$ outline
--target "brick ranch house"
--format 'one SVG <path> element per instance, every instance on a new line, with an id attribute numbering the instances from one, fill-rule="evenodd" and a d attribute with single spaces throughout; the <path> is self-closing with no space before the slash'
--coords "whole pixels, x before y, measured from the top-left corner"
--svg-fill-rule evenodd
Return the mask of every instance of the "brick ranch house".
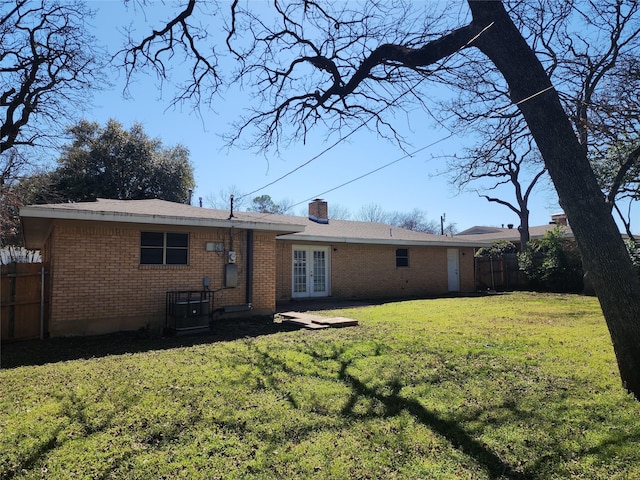
<path id="1" fill-rule="evenodd" d="M 280 235 L 276 241 L 277 253 L 277 300 L 329 296 L 340 298 L 382 298 L 422 297 L 450 293 L 475 291 L 474 263 L 475 248 L 486 244 L 472 239 L 429 234 L 378 223 L 328 219 L 328 207 L 326 202 L 318 199 L 309 204 L 309 218 L 300 217 L 299 221 L 306 226 L 302 232 Z"/>
<path id="2" fill-rule="evenodd" d="M 415 297 L 474 291 L 474 249 L 479 246 L 474 240 L 421 233 L 381 224 L 327 219 L 327 203 L 317 199 L 309 205 L 309 218 L 301 217 L 239 212 L 208 209 L 158 200 L 100 200 L 93 202 L 25 206 L 21 212 L 26 248 L 41 250 L 44 262 L 49 264 L 50 276 L 49 335 L 54 336 L 87 335 L 145 328 L 160 332 L 166 324 L 168 291 L 211 291 L 213 310 L 222 316 L 274 316 L 277 301 L 322 297 L 346 298 Z"/>
<path id="3" fill-rule="evenodd" d="M 302 231 L 304 227 L 297 218 L 238 212 L 231 219 L 228 212 L 157 200 L 118 201 L 101 199 L 96 202 L 39 205 L 23 207 L 20 211 L 26 247 L 41 250 L 43 261 L 50 265 L 50 289 L 49 335 L 56 336 L 97 334 L 148 327 L 160 332 L 165 320 L 167 291 L 203 290 L 206 282 L 213 293 L 214 308 L 249 305 L 253 315 L 273 315 L 275 308 L 275 244 L 277 235 Z"/>

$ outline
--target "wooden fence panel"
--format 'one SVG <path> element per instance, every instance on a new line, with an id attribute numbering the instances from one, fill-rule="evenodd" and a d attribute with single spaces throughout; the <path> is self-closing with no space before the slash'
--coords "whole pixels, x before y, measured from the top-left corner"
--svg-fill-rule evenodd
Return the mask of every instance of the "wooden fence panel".
<path id="1" fill-rule="evenodd" d="M 519 269 L 518 262 L 516 254 L 506 254 L 498 258 L 482 257 L 476 258 L 476 288 L 479 290 L 516 290 L 527 286 L 527 280 L 524 274 Z"/>
<path id="2" fill-rule="evenodd" d="M 1 338 L 2 342 L 9 342 L 36 338 L 40 338 L 41 334 L 47 335 L 48 305 L 48 266 L 44 264 L 13 263 L 1 267 L 0 276 L 0 310 Z M 45 268 L 45 289 L 42 288 L 42 268 Z M 42 311 L 42 294 L 44 290 L 44 311 Z M 43 328 L 41 333 L 41 321 L 44 321 Z"/>

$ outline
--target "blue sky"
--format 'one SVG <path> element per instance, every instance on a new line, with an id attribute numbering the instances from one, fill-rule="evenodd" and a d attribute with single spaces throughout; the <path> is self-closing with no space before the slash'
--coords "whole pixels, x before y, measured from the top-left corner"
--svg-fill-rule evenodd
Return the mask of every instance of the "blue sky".
<path id="1" fill-rule="evenodd" d="M 170 108 L 171 92 L 169 86 L 160 92 L 155 78 L 142 75 L 136 77 L 136 83 L 131 89 L 132 100 L 122 97 L 123 79 L 113 76 L 114 87 L 96 94 L 93 107 L 83 114 L 86 119 L 104 124 L 109 118 L 114 118 L 128 128 L 135 122 L 141 123 L 149 136 L 160 138 L 166 147 L 180 143 L 188 148 L 195 171 L 196 189 L 194 193 L 194 205 L 201 196 L 206 207 L 209 198 L 233 186 L 245 193 L 257 190 L 252 196 L 268 194 L 276 201 L 285 199 L 297 205 L 293 210 L 297 214 L 303 212 L 309 199 L 320 197 L 355 214 L 364 205 L 375 203 L 387 211 L 407 212 L 417 208 L 426 212 L 429 219 L 438 221 L 442 214 L 460 230 L 476 225 L 502 226 L 510 223 L 519 224 L 517 216 L 506 207 L 488 202 L 474 193 L 457 194 L 450 185 L 446 176 L 440 174 L 446 167 L 443 157 L 459 152 L 469 139 L 469 131 L 449 137 L 450 132 L 436 126 L 423 112 L 410 118 L 411 127 L 404 130 L 416 154 L 409 157 L 395 145 L 368 131 L 360 131 L 294 173 L 266 188 L 260 189 L 315 157 L 336 140 L 323 138 L 324 132 L 316 130 L 306 144 L 298 143 L 282 149 L 279 156 L 272 154 L 265 155 L 238 148 L 227 150 L 220 135 L 228 131 L 231 123 L 251 100 L 249 92 L 232 89 L 214 104 L 213 110 L 202 109 L 200 118 L 187 105 L 182 109 Z M 91 7 L 97 10 L 95 35 L 113 52 L 121 45 L 122 35 L 117 29 L 132 22 L 141 22 L 141 17 L 123 8 L 122 1 L 91 1 Z M 532 226 L 548 223 L 551 214 L 559 211 L 554 192 L 549 188 L 539 188 L 530 205 Z M 397 160 L 394 164 L 340 188 L 335 187 Z M 498 196 L 511 200 L 512 192 L 508 189 Z"/>

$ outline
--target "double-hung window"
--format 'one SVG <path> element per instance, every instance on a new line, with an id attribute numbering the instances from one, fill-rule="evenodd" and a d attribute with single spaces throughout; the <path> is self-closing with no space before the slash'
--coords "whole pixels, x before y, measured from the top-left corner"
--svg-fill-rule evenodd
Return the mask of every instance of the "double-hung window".
<path id="1" fill-rule="evenodd" d="M 145 232 L 141 232 L 140 253 L 140 265 L 188 265 L 188 258 L 189 235 L 185 233 Z"/>
<path id="2" fill-rule="evenodd" d="M 409 250 L 406 248 L 400 248 L 396 249 L 396 267 L 409 267 Z"/>

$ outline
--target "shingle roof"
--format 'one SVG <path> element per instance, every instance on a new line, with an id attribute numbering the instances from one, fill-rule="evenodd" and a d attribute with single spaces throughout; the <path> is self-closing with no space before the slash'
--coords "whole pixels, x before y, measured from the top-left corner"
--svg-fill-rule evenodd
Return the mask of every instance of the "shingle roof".
<path id="1" fill-rule="evenodd" d="M 346 220 L 331 220 L 326 224 L 313 221 L 305 217 L 295 217 L 306 226 L 303 232 L 278 236 L 279 239 L 305 241 L 328 241 L 346 243 L 359 243 L 405 245 L 461 246 L 479 246 L 490 245 L 490 242 L 479 242 L 474 238 L 438 235 L 413 231 L 387 224 Z"/>
<path id="2" fill-rule="evenodd" d="M 493 227 L 473 227 L 455 235 L 458 237 L 464 237 L 480 241 L 487 241 L 492 242 L 496 240 L 507 240 L 515 243 L 520 242 L 520 234 L 518 230 L 514 228 L 513 229 Z M 529 228 L 530 239 L 535 239 L 542 238 L 548 232 L 558 227 L 562 229 L 565 235 L 569 237 L 573 237 L 573 233 L 569 226 L 561 226 L 554 224 L 546 224 L 548 225 L 534 226 Z"/>
<path id="3" fill-rule="evenodd" d="M 234 216 L 230 219 L 228 210 L 216 210 L 160 200 L 118 200 L 100 199 L 94 202 L 36 205 L 21 208 L 21 214 L 25 228 L 25 236 L 31 244 L 43 242 L 48 223 L 44 221 L 54 219 L 87 220 L 147 224 L 213 227 L 232 227 L 275 231 L 285 240 L 404 245 L 462 246 L 472 247 L 490 245 L 491 241 L 470 236 L 446 236 L 417 232 L 386 224 L 344 220 L 331 220 L 326 224 L 313 221 L 305 217 L 268 214 L 251 212 L 234 212 Z"/>
<path id="4" fill-rule="evenodd" d="M 204 208 L 156 199 L 132 200 L 99 199 L 94 202 L 65 203 L 57 204 L 33 205 L 21 209 L 21 216 L 36 216 L 47 211 L 51 211 L 51 216 L 55 215 L 64 216 L 66 211 L 67 217 L 75 212 L 79 214 L 93 214 L 152 217 L 172 217 L 190 219 L 229 220 L 229 211 Z M 250 212 L 235 212 L 232 221 L 243 222 L 251 222 L 267 224 L 300 225 L 295 221 L 295 217 L 280 215 L 265 214 Z"/>
<path id="5" fill-rule="evenodd" d="M 289 233 L 302 231 L 305 227 L 296 217 L 246 212 L 235 212 L 233 218 L 229 218 L 229 211 L 209 209 L 155 199 L 145 200 L 122 200 L 100 199 L 95 202 L 88 202 L 36 205 L 25 206 L 20 209 L 25 236 L 25 240 L 30 248 L 40 248 L 45 241 L 50 223 L 53 219 L 82 220 L 127 223 L 188 226 L 193 227 L 233 227 L 249 229 L 273 231 L 277 233 Z"/>

